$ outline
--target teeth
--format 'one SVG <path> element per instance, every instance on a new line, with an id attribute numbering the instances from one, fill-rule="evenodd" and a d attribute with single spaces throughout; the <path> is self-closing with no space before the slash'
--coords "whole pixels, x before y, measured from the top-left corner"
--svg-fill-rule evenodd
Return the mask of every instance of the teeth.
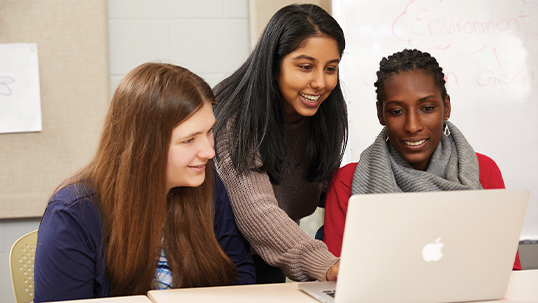
<path id="1" fill-rule="evenodd" d="M 319 99 L 321 95 L 309 95 L 302 93 L 298 93 L 307 101 L 314 102 L 318 101 L 318 99 Z"/>
<path id="2" fill-rule="evenodd" d="M 416 142 L 404 141 L 406 145 L 415 146 L 419 145 L 425 142 L 427 140 L 425 139 L 421 140 Z"/>

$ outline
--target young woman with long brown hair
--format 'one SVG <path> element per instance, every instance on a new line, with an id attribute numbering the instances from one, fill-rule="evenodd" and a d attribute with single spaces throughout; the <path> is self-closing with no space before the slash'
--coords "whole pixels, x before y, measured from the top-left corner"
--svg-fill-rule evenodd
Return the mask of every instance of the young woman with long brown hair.
<path id="1" fill-rule="evenodd" d="M 35 301 L 50 301 L 122 295 L 143 294 L 152 289 L 255 283 L 254 268 L 248 244 L 237 230 L 224 186 L 215 172 L 211 160 L 215 154 L 212 129 L 215 122 L 212 107 L 214 96 L 209 86 L 201 78 L 179 66 L 157 63 L 146 63 L 134 69 L 120 83 L 113 96 L 96 155 L 90 163 L 60 185 L 49 201 L 39 229 L 35 266 Z"/>

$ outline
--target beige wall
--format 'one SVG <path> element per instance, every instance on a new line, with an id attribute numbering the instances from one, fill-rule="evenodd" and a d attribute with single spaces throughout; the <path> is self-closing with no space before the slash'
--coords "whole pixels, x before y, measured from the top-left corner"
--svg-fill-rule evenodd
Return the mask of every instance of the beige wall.
<path id="1" fill-rule="evenodd" d="M 42 122 L 42 132 L 0 134 L 0 218 L 38 217 L 42 215 L 50 195 L 60 182 L 89 161 L 95 150 L 109 98 L 109 90 L 107 10 L 106 0 L 0 0 L 0 43 L 36 43 L 38 52 Z"/>

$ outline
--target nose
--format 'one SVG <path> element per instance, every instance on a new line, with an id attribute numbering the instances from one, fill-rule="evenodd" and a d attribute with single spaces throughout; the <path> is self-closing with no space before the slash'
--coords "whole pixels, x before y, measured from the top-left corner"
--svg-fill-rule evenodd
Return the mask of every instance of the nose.
<path id="1" fill-rule="evenodd" d="M 199 152 L 198 153 L 198 157 L 202 158 L 203 159 L 212 159 L 215 155 L 213 133 L 209 134 L 208 135 L 205 140 L 202 140 Z"/>
<path id="2" fill-rule="evenodd" d="M 419 114 L 417 113 L 412 112 L 407 115 L 405 123 L 404 130 L 409 133 L 415 133 L 420 131 L 423 129 L 423 125 L 422 120 Z"/>
<path id="3" fill-rule="evenodd" d="M 311 87 L 315 89 L 316 89 L 320 90 L 325 88 L 326 84 L 325 74 L 323 69 L 318 69 L 312 73 Z"/>

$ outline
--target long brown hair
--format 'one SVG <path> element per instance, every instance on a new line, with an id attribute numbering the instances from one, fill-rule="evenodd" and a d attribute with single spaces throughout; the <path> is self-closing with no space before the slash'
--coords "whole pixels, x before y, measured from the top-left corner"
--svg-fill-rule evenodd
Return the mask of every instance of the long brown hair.
<path id="1" fill-rule="evenodd" d="M 201 109 L 205 102 L 214 102 L 214 96 L 208 84 L 199 77 L 186 69 L 175 65 L 159 63 L 145 63 L 132 70 L 119 84 L 113 95 L 96 155 L 90 164 L 65 183 L 69 184 L 81 182 L 90 185 L 98 196 L 96 203 L 101 213 L 106 254 L 106 271 L 111 283 L 113 295 L 145 294 L 154 284 L 154 277 L 160 252 L 163 247 L 173 276 L 173 287 L 184 287 L 226 285 L 235 282 L 238 275 L 237 269 L 220 246 L 213 232 L 214 201 L 212 165 L 206 166 L 206 180 L 201 186 L 193 188 L 174 188 L 166 193 L 166 169 L 168 153 L 173 129 Z"/>

